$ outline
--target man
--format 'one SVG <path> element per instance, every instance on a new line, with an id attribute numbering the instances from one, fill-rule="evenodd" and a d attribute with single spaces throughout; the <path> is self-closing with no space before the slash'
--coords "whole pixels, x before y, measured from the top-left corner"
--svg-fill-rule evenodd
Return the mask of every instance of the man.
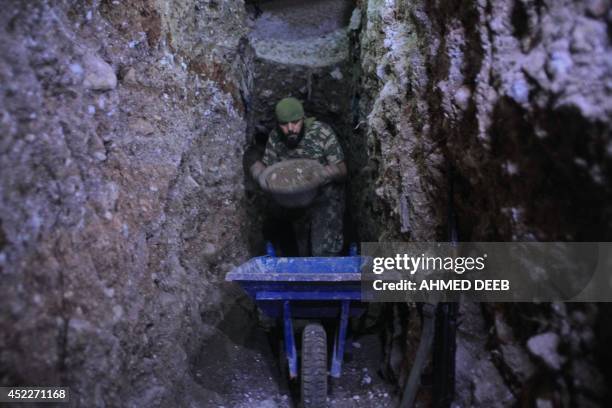
<path id="1" fill-rule="evenodd" d="M 298 222 L 294 222 L 300 255 L 307 255 L 308 237 L 310 240 L 311 256 L 336 256 L 340 254 L 343 244 L 344 182 L 347 175 L 347 170 L 342 149 L 332 128 L 314 118 L 305 118 L 302 104 L 296 98 L 283 98 L 276 106 L 275 111 L 278 127 L 270 132 L 263 158 L 251 166 L 250 173 L 264 191 L 269 189 L 262 175 L 263 170 L 268 166 L 287 159 L 311 159 L 319 161 L 323 166 L 323 170 L 317 174 L 320 187 L 318 196 L 306 210 L 304 215 Z"/>

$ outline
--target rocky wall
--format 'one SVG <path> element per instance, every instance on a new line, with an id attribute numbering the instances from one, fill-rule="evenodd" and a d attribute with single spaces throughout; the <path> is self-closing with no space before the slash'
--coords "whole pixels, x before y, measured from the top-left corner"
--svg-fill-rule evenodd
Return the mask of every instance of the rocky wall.
<path id="1" fill-rule="evenodd" d="M 343 140 L 349 136 L 351 127 L 351 101 L 352 64 L 348 62 L 350 21 L 353 3 L 346 0 L 331 0 L 316 2 L 305 2 L 298 0 L 274 1 L 250 4 L 249 23 L 250 28 L 249 39 L 253 52 L 253 94 L 249 102 L 250 136 L 260 136 L 264 143 L 268 133 L 276 126 L 274 108 L 277 102 L 284 97 L 291 96 L 298 98 L 303 102 L 307 116 L 313 116 L 331 125 Z"/>
<path id="2" fill-rule="evenodd" d="M 355 92 L 360 102 L 361 133 L 355 136 L 367 151 L 357 183 L 374 198 L 358 205 L 377 219 L 389 220 L 387 232 L 365 227 L 374 236 L 403 233 L 415 239 L 445 238 L 446 232 L 435 228 L 446 221 L 448 169 L 454 170 L 456 212 L 460 213 L 460 233 L 465 239 L 538 240 L 598 240 L 609 236 L 610 158 L 611 76 L 609 31 L 610 19 L 609 2 L 597 0 L 586 2 L 532 2 L 514 1 L 411 2 L 361 1 L 362 27 L 353 46 L 353 57 L 361 69 Z"/>
<path id="3" fill-rule="evenodd" d="M 266 134 L 277 125 L 273 110 L 277 102 L 284 97 L 291 96 L 297 97 L 303 102 L 306 115 L 315 117 L 333 126 L 343 137 L 350 128 L 350 87 L 346 85 L 350 82 L 350 68 L 346 61 L 348 48 L 346 30 L 338 30 L 333 38 L 325 39 L 325 43 L 330 45 L 331 51 L 325 52 L 318 48 L 319 44 L 310 44 L 313 40 L 289 43 L 271 52 L 267 45 L 262 45 L 256 39 L 253 43 L 255 51 L 253 87 L 257 90 L 252 99 L 252 112 L 254 119 L 254 131 Z M 292 61 L 287 54 L 298 49 L 304 60 Z M 331 52 L 333 58 L 323 55 Z"/>
<path id="4" fill-rule="evenodd" d="M 244 8 L 241 1 L 65 1 L 59 2 L 35 1 L 10 1 L 0 10 L 0 385 L 68 385 L 72 390 L 72 406 L 188 406 L 215 398 L 210 392 L 194 383 L 189 367 L 204 338 L 214 333 L 238 295 L 221 284 L 224 273 L 248 256 L 247 245 L 239 230 L 244 227 L 242 162 L 226 158 L 240 157 L 245 140 L 244 99 L 249 92 L 248 59 L 243 52 Z"/>
<path id="5" fill-rule="evenodd" d="M 361 12 L 361 27 L 353 33 L 351 57 L 357 67 L 354 95 L 358 109 L 358 122 L 350 153 L 355 171 L 352 176 L 353 212 L 359 214 L 361 240 L 447 240 L 449 209 L 457 215 L 459 239 L 468 241 L 557 240 L 593 241 L 610 239 L 612 76 L 610 37 L 612 18 L 609 2 L 603 0 L 581 1 L 423 1 L 365 0 L 358 2 Z M 608 326 L 609 312 L 601 305 L 507 305 L 487 306 L 464 304 L 461 309 L 457 356 L 457 403 L 461 406 L 510 406 L 517 404 L 600 406 L 610 397 L 601 386 L 611 356 L 600 347 L 611 337 L 601 327 Z"/>

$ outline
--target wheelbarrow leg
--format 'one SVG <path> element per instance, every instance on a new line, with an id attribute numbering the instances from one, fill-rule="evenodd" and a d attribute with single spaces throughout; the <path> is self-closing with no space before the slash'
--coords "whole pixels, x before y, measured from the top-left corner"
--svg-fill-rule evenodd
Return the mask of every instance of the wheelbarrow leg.
<path id="1" fill-rule="evenodd" d="M 333 378 L 339 378 L 341 375 L 341 371 L 344 352 L 347 330 L 349 314 L 350 300 L 343 300 L 341 303 L 341 309 L 340 322 L 334 342 L 330 374 Z"/>
<path id="2" fill-rule="evenodd" d="M 271 257 L 276 257 L 276 251 L 272 242 L 268 241 L 266 243 L 266 254 Z"/>
<path id="3" fill-rule="evenodd" d="M 297 354 L 296 347 L 293 330 L 289 301 L 285 300 L 283 303 L 284 337 L 285 351 L 289 369 L 289 377 L 294 380 L 297 376 Z"/>

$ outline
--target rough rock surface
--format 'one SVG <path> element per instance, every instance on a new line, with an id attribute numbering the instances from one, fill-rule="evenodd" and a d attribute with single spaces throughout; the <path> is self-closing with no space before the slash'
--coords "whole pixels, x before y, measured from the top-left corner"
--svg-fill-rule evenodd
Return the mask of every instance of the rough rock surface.
<path id="1" fill-rule="evenodd" d="M 350 68 L 348 62 L 348 41 L 347 30 L 350 14 L 350 2 L 343 0 L 333 0 L 310 3 L 302 3 L 297 1 L 264 3 L 262 14 L 252 14 L 252 30 L 249 35 L 254 53 L 253 80 L 254 97 L 250 100 L 251 116 L 255 131 L 268 131 L 276 124 L 273 115 L 275 104 L 284 96 L 295 96 L 304 102 L 306 113 L 326 121 L 344 135 L 350 122 L 350 89 L 347 85 L 351 79 Z"/>
<path id="2" fill-rule="evenodd" d="M 601 1 L 429 1 L 360 0 L 361 25 L 351 33 L 351 60 L 354 64 L 353 105 L 356 130 L 348 144 L 351 175 L 351 212 L 359 215 L 359 234 L 361 241 L 448 240 L 449 191 L 453 188 L 452 202 L 460 241 L 608 241 L 612 235 L 612 154 L 612 64 L 610 42 L 610 2 Z M 609 374 L 610 353 L 603 351 L 610 315 L 605 306 L 568 305 L 563 314 L 557 304 L 519 305 L 506 304 L 488 308 L 463 305 L 461 319 L 480 321 L 471 332 L 460 332 L 458 339 L 457 405 L 464 406 L 511 406 L 522 400 L 545 405 L 549 404 L 605 405 L 601 388 L 595 393 L 583 390 L 584 378 Z M 528 338 L 551 331 L 560 337 L 558 352 L 565 363 L 552 376 L 547 366 L 527 351 Z M 570 317 L 575 313 L 589 317 L 581 325 Z M 501 320 L 498 337 L 487 328 Z M 487 400 L 492 390 L 499 396 L 495 401 Z M 580 378 L 573 377 L 582 365 Z"/>
<path id="3" fill-rule="evenodd" d="M 558 335 L 552 331 L 534 336 L 528 340 L 527 345 L 528 350 L 535 356 L 542 360 L 550 369 L 557 370 L 561 369 L 562 359 L 557 350 L 560 340 Z"/>
<path id="4" fill-rule="evenodd" d="M 612 235 L 610 220 L 610 130 L 612 126 L 612 64 L 609 34 L 609 3 L 499 1 L 423 2 L 360 1 L 362 12 L 361 30 L 353 45 L 353 56 L 360 64 L 360 75 L 354 91 L 359 100 L 360 132 L 355 134 L 353 159 L 363 166 L 354 179 L 355 190 L 361 191 L 355 213 L 370 214 L 374 225 L 363 225 L 362 236 L 375 238 L 398 235 L 418 240 L 446 239 L 449 168 L 453 170 L 460 237 L 469 240 L 602 240 Z"/>
<path id="5" fill-rule="evenodd" d="M 245 34 L 243 2 L 238 1 L 210 2 L 102 1 L 8 2 L 0 12 L 0 272 L 0 384 L 68 384 L 72 389 L 72 406 L 193 406 L 211 394 L 190 376 L 189 365 L 199 352 L 201 343 L 239 295 L 218 284 L 232 264 L 249 257 L 245 241 L 238 232 L 244 223 L 241 162 L 224 159 L 242 155 L 246 125 L 241 92 L 249 93 L 243 73 L 248 62 L 242 59 L 240 38 Z"/>

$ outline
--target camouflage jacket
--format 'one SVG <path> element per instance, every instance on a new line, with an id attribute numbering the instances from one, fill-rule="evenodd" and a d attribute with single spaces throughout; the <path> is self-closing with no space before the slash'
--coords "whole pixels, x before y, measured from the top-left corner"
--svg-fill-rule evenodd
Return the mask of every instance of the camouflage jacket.
<path id="1" fill-rule="evenodd" d="M 293 149 L 289 149 L 283 141 L 277 129 L 271 130 L 268 140 L 262 162 L 267 166 L 274 164 L 283 160 L 301 158 L 318 160 L 322 165 L 335 164 L 344 161 L 344 154 L 336 136 L 334 132 L 329 125 L 318 121 L 313 118 L 306 118 L 304 122 L 305 131 L 304 136 L 297 146 Z"/>

